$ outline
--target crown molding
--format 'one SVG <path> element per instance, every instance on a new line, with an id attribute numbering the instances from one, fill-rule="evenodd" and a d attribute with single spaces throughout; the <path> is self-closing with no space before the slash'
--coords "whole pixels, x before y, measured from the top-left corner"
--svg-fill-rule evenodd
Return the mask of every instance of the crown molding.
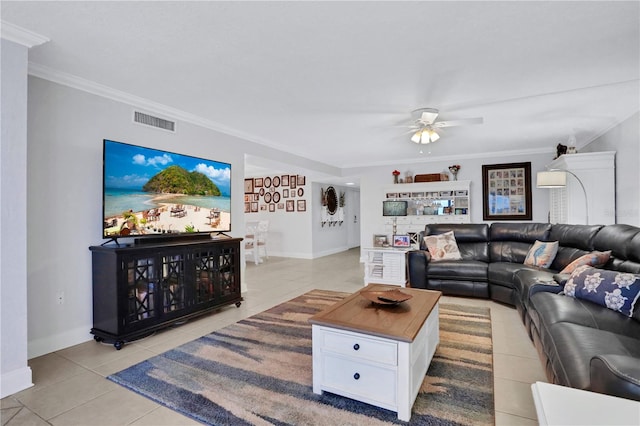
<path id="1" fill-rule="evenodd" d="M 251 134 L 245 133 L 197 115 L 190 113 L 122 91 L 95 82 L 36 63 L 29 62 L 28 73 L 33 76 L 89 93 L 138 108 L 150 113 L 154 113 L 170 119 L 186 122 L 235 137 L 244 140 L 282 151 L 291 152 L 289 148 L 274 143 Z"/>
<path id="2" fill-rule="evenodd" d="M 50 41 L 50 39 L 44 36 L 26 29 L 10 23 L 1 19 L 0 24 L 0 32 L 1 38 L 11 41 L 29 48 L 43 44 Z"/>
<path id="3" fill-rule="evenodd" d="M 303 152 L 295 152 L 291 148 L 283 146 L 250 134 L 244 133 L 208 119 L 140 97 L 64 72 L 59 71 L 33 62 L 29 62 L 28 73 L 33 76 L 119 102 L 154 113 L 169 119 L 179 120 L 222 133 L 250 142 L 302 157 L 307 158 Z M 343 169 L 349 169 L 366 167 L 422 163 L 462 160 L 476 158 L 491 158 L 540 154 L 555 153 L 555 148 L 544 147 L 535 149 L 512 151 L 485 152 L 476 154 L 470 154 L 446 156 L 436 156 L 426 155 L 418 158 L 398 160 L 388 160 L 377 162 L 336 165 L 331 166 Z"/>

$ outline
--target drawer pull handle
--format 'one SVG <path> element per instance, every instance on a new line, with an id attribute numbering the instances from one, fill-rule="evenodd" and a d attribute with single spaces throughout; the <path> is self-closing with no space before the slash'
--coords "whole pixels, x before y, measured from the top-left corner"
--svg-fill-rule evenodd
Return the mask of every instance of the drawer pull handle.
<path id="1" fill-rule="evenodd" d="M 361 349 L 360 348 L 359 344 L 355 343 L 357 344 L 354 344 L 353 349 L 357 351 L 357 350 Z"/>
<path id="2" fill-rule="evenodd" d="M 359 373 L 355 373 L 353 377 L 354 377 L 355 380 L 358 380 L 360 378 L 360 374 Z"/>

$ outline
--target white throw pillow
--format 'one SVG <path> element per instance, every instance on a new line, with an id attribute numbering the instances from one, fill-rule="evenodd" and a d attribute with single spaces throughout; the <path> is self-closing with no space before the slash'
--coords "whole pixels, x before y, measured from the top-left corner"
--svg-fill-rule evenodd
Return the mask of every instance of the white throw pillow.
<path id="1" fill-rule="evenodd" d="M 425 236 L 424 239 L 426 245 L 431 256 L 431 261 L 446 260 L 460 260 L 462 259 L 453 231 L 450 231 L 442 234 Z"/>
<path id="2" fill-rule="evenodd" d="M 549 268 L 556 256 L 558 250 L 559 244 L 557 241 L 553 242 L 543 242 L 536 240 L 534 244 L 529 251 L 524 261 L 525 265 L 535 266 L 545 268 Z"/>

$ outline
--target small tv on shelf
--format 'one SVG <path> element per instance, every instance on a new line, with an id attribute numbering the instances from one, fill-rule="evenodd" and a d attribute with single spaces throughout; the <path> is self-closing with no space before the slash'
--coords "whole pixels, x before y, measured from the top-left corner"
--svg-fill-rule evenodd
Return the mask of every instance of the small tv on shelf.
<path id="1" fill-rule="evenodd" d="M 383 202 L 383 216 L 407 216 L 408 201 L 392 201 L 388 200 Z"/>
<path id="2" fill-rule="evenodd" d="M 121 237 L 144 237 L 201 235 L 231 231 L 231 164 L 223 162 L 180 154 L 158 149 L 149 148 L 105 139 L 103 143 L 103 238 L 116 240 Z"/>

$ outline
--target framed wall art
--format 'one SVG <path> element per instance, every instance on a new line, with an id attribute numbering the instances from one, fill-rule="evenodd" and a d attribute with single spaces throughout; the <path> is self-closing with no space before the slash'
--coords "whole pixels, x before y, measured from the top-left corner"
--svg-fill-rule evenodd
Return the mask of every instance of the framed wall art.
<path id="1" fill-rule="evenodd" d="M 254 180 L 251 178 L 246 178 L 248 179 L 244 179 L 244 190 L 245 194 L 254 192 Z"/>
<path id="2" fill-rule="evenodd" d="M 297 200 L 297 211 L 301 212 L 305 212 L 306 210 L 306 200 Z"/>
<path id="3" fill-rule="evenodd" d="M 531 162 L 511 163 L 487 165 L 482 165 L 483 199 L 483 220 L 491 221 L 514 220 L 532 220 L 531 172 Z"/>

